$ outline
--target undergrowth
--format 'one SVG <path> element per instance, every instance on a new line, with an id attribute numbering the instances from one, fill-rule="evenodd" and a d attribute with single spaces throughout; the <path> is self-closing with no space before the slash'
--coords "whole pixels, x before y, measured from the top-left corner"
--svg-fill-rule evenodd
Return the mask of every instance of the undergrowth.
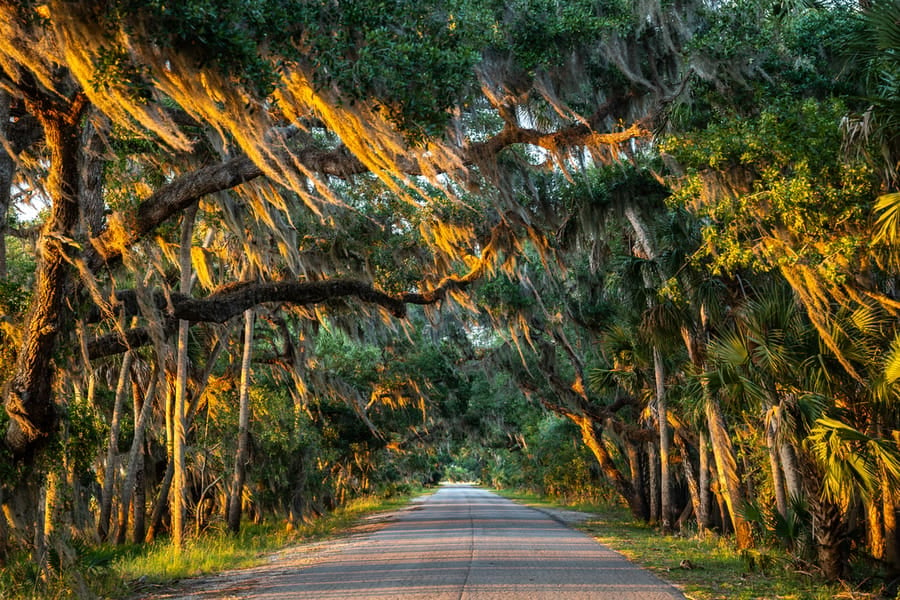
<path id="1" fill-rule="evenodd" d="M 884 597 L 878 589 L 872 589 L 870 580 L 868 589 L 860 589 L 848 583 L 826 584 L 819 574 L 799 569 L 787 553 L 777 548 L 763 547 L 751 550 L 738 551 L 731 538 L 692 530 L 667 535 L 653 526 L 635 522 L 624 507 L 583 504 L 565 505 L 551 499 L 524 492 L 500 490 L 501 495 L 520 502 L 543 507 L 572 509 L 590 513 L 593 517 L 575 526 L 602 543 L 678 587 L 690 600 L 762 600 L 775 599 L 786 600 L 875 599 Z"/>

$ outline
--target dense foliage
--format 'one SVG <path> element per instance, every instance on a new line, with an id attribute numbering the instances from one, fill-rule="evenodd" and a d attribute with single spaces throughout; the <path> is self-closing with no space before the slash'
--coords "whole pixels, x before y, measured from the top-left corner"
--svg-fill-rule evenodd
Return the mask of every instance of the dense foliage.
<path id="1" fill-rule="evenodd" d="M 302 522 L 356 498 L 450 479 L 529 489 L 569 500 L 617 503 L 664 531 L 717 532 L 745 550 L 778 545 L 792 556 L 790 567 L 834 579 L 863 578 L 891 595 L 900 566 L 900 411 L 898 116 L 898 2 L 847 3 L 476 0 L 397 2 L 32 0 L 0 2 L 0 128 L 6 141 L 0 162 L 0 372 L 6 406 L 0 475 L 0 559 L 30 556 L 29 579 L 47 585 L 75 567 L 88 546 L 170 537 L 175 548 L 211 529 L 238 532 L 246 519 Z"/>

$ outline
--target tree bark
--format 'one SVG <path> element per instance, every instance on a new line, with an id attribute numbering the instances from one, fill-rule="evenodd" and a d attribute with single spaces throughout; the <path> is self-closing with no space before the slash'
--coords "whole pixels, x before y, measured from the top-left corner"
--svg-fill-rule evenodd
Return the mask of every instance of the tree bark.
<path id="1" fill-rule="evenodd" d="M 894 573 L 900 572 L 900 551 L 898 533 L 897 515 L 896 492 L 882 468 L 881 479 L 881 486 L 884 538 L 884 560 Z"/>
<path id="2" fill-rule="evenodd" d="M 249 393 L 251 364 L 253 345 L 253 327 L 254 317 L 252 309 L 244 312 L 245 325 L 239 397 L 239 421 L 237 447 L 235 456 L 234 471 L 228 507 L 227 523 L 230 530 L 236 534 L 240 531 L 240 527 L 242 512 L 242 498 L 247 464 L 249 457 L 249 435 L 250 413 Z"/>
<path id="3" fill-rule="evenodd" d="M 668 423 L 668 412 L 665 385 L 665 369 L 662 354 L 658 346 L 654 346 L 653 350 L 655 383 L 656 389 L 656 408 L 659 434 L 660 494 L 660 518 L 662 529 L 671 529 L 673 510 L 671 494 L 670 451 L 671 453 L 670 430 Z"/>
<path id="4" fill-rule="evenodd" d="M 850 547 L 850 543 L 843 520 L 843 511 L 835 504 L 821 498 L 813 498 L 812 502 L 813 518 L 813 527 L 817 556 L 817 562 L 826 578 L 832 581 L 836 581 L 844 577 L 848 563 Z"/>
<path id="5" fill-rule="evenodd" d="M 13 177 L 15 172 L 14 160 L 6 148 L 0 146 L 0 279 L 6 278 L 8 274 L 6 241 L 7 221 L 9 215 Z M 4 139 L 9 139 L 10 107 L 10 96 L 8 92 L 0 90 L 0 132 Z"/>
<path id="6" fill-rule="evenodd" d="M 770 410 L 765 421 L 765 438 L 776 503 L 776 507 L 779 514 L 785 519 L 788 514 L 788 497 L 778 449 L 779 443 L 777 437 L 777 415 Z"/>
<path id="7" fill-rule="evenodd" d="M 5 437 L 7 446 L 18 456 L 31 460 L 37 448 L 49 440 L 56 427 L 57 416 L 52 399 L 54 373 L 52 358 L 63 324 L 64 301 L 70 278 L 67 251 L 79 217 L 78 203 L 80 179 L 78 171 L 80 140 L 79 121 L 84 106 L 82 98 L 57 107 L 51 100 L 42 98 L 28 100 L 30 112 L 38 117 L 44 130 L 46 146 L 50 156 L 49 173 L 46 182 L 46 191 L 52 203 L 40 240 L 40 260 L 37 269 L 28 322 L 6 398 L 6 410 L 10 418 Z"/>
<path id="8" fill-rule="evenodd" d="M 671 496 L 671 476 L 669 468 L 670 445 L 666 398 L 665 393 L 665 370 L 662 353 L 658 346 L 654 345 L 653 350 L 654 373 L 656 397 L 655 402 L 655 409 L 659 431 L 660 497 L 659 513 L 661 517 L 661 524 L 664 529 L 670 528 L 672 515 Z M 625 209 L 625 215 L 631 225 L 639 246 L 647 259 L 656 260 L 657 254 L 649 230 L 633 205 L 628 205 Z M 649 288 L 653 287 L 652 279 L 648 273 L 644 273 L 645 285 Z M 652 307 L 654 301 L 648 298 L 648 307 Z M 660 283 L 665 283 L 661 274 Z M 651 466 L 651 471 L 655 471 L 655 467 Z"/>
<path id="9" fill-rule="evenodd" d="M 705 409 L 719 484 L 735 533 L 736 543 L 740 549 L 750 548 L 753 544 L 750 526 L 741 513 L 745 502 L 744 495 L 741 489 L 741 482 L 738 472 L 733 445 L 728 433 L 723 416 L 717 402 L 710 395 L 706 389 Z"/>
<path id="10" fill-rule="evenodd" d="M 111 518 L 114 486 L 116 477 L 121 414 L 123 409 L 124 401 L 130 387 L 131 367 L 134 355 L 130 352 L 126 352 L 123 358 L 115 394 L 114 406 L 110 424 L 110 429 L 101 499 L 100 512 L 98 526 L 98 534 L 101 540 L 106 540 L 109 535 L 109 527 Z"/>
<path id="11" fill-rule="evenodd" d="M 653 442 L 647 442 L 644 446 L 646 452 L 647 462 L 647 473 L 650 523 L 660 523 L 660 501 L 659 476 L 660 472 L 657 448 Z"/>
<path id="12" fill-rule="evenodd" d="M 119 520 L 119 525 L 116 542 L 119 545 L 124 544 L 126 539 L 129 505 L 132 499 L 132 494 L 136 495 L 136 488 L 139 474 L 143 467 L 143 453 L 144 435 L 149 422 L 156 391 L 158 376 L 157 370 L 153 370 L 147 391 L 141 404 L 137 385 L 133 389 L 135 404 L 135 426 L 134 435 L 129 453 L 128 468 L 125 479 L 122 485 Z M 143 507 L 138 508 L 136 501 L 134 510 L 135 516 L 134 528 L 136 539 L 143 539 L 143 533 L 139 537 L 138 516 L 140 511 L 140 521 L 143 521 Z M 144 529 L 142 524 L 139 529 Z"/>
<path id="13" fill-rule="evenodd" d="M 643 498 L 629 480 L 624 477 L 616 465 L 608 451 L 594 430 L 593 421 L 588 417 L 572 413 L 565 415 L 577 425 L 581 433 L 583 442 L 591 450 L 604 474 L 609 480 L 620 495 L 628 504 L 633 516 L 642 521 L 646 521 L 648 516 Z"/>
<path id="14" fill-rule="evenodd" d="M 154 541 L 162 527 L 163 517 L 169 504 L 168 499 L 171 491 L 174 474 L 174 463 L 170 456 L 163 479 L 160 484 L 150 521 L 144 541 L 148 543 Z"/>
<path id="15" fill-rule="evenodd" d="M 681 454 L 684 476 L 687 484 L 694 515 L 698 523 L 698 529 L 702 529 L 700 522 L 701 501 L 700 492 L 700 487 L 695 473 L 688 443 L 679 433 L 677 427 L 672 441 L 678 446 Z"/>
<path id="16" fill-rule="evenodd" d="M 710 475 L 709 450 L 707 436 L 705 431 L 701 431 L 699 435 L 698 452 L 699 450 L 699 481 L 700 509 L 697 515 L 698 529 L 702 531 L 708 530 L 711 525 L 710 496 Z"/>
<path id="17" fill-rule="evenodd" d="M 189 321 L 180 320 L 178 329 L 176 367 L 175 400 L 173 414 L 174 435 L 173 442 L 173 488 L 171 492 L 172 538 L 174 547 L 179 551 L 183 548 L 186 518 L 186 499 L 187 487 L 186 456 L 187 382 L 189 374 L 188 338 L 190 325 Z M 194 225 L 197 210 L 195 205 L 183 215 L 180 255 L 180 265 L 181 269 L 180 290 L 183 295 L 190 295 L 192 276 L 191 249 Z"/>

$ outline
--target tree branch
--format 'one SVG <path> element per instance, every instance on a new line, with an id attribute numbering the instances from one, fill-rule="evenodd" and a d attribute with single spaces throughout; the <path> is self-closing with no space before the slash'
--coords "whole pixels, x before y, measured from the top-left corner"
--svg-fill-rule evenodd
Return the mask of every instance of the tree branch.
<path id="1" fill-rule="evenodd" d="M 125 250 L 153 231 L 164 222 L 207 195 L 236 187 L 263 175 L 263 170 L 243 154 L 219 164 L 208 166 L 180 176 L 158 190 L 139 205 L 134 213 L 114 215 L 107 230 L 91 240 L 94 251 L 88 258 L 87 263 L 93 269 L 120 259 Z M 461 150 L 464 164 L 475 164 L 511 145 L 528 144 L 544 148 L 552 152 L 568 147 L 614 145 L 649 134 L 638 122 L 623 131 L 599 134 L 594 128 L 612 113 L 617 104 L 611 101 L 603 106 L 585 123 L 576 123 L 552 133 L 543 133 L 536 130 L 509 125 L 495 137 L 483 142 L 473 144 Z M 309 147 L 291 151 L 291 158 L 298 161 L 311 170 L 326 175 L 343 178 L 367 172 L 367 166 L 342 146 L 331 150 Z M 421 171 L 413 161 L 404 161 L 402 167 L 408 175 L 420 175 Z"/>
<path id="2" fill-rule="evenodd" d="M 456 280 L 445 280 L 443 287 L 429 294 L 405 294 L 395 297 L 378 290 L 368 283 L 355 280 L 338 279 L 326 281 L 306 282 L 243 282 L 223 288 L 207 297 L 200 299 L 177 294 L 171 294 L 171 306 L 161 293 L 155 295 L 154 304 L 165 313 L 164 331 L 173 331 L 178 320 L 187 320 L 193 323 L 206 322 L 222 323 L 259 304 L 275 302 L 297 305 L 312 305 L 348 297 L 353 297 L 385 308 L 398 318 L 406 317 L 406 303 L 419 304 L 429 304 L 436 303 L 445 296 L 447 289 L 464 287 L 468 283 Z M 88 354 L 91 359 L 122 353 L 130 348 L 139 347 L 151 342 L 150 332 L 145 328 L 134 328 L 126 331 L 124 336 L 118 332 L 99 337 L 88 343 Z M 134 315 L 139 313 L 136 293 L 132 290 L 117 293 L 118 306 L 128 315 Z M 97 311 L 88 320 L 96 321 L 100 318 Z"/>

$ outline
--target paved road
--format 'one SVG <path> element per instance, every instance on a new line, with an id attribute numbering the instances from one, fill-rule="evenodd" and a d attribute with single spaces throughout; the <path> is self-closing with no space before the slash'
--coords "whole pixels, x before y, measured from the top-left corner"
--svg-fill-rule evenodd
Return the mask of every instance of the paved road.
<path id="1" fill-rule="evenodd" d="M 685 598 L 677 590 L 581 533 L 573 530 L 537 510 L 515 504 L 492 493 L 469 486 L 443 486 L 436 493 L 402 514 L 396 521 L 374 533 L 358 538 L 317 564 L 290 571 L 281 570 L 254 579 L 253 584 L 219 597 L 265 600 L 307 599 L 314 600 L 346 599 L 409 600 L 587 600 L 669 600 Z"/>

